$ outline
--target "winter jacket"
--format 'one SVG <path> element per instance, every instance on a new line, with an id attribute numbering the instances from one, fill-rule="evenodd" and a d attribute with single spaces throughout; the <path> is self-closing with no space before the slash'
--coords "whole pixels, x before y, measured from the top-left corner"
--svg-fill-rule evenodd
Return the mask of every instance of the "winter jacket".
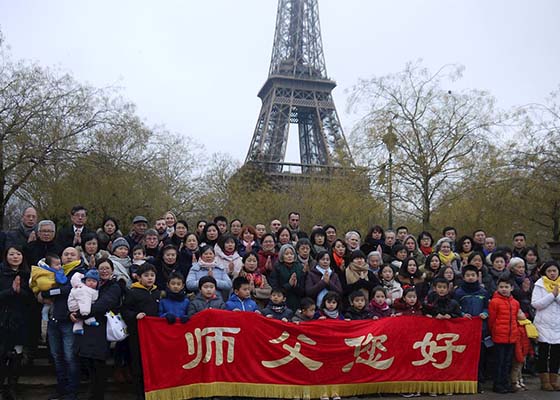
<path id="1" fill-rule="evenodd" d="M 484 314 L 488 315 L 488 308 L 489 298 L 488 291 L 481 286 L 478 281 L 473 284 L 463 282 L 460 287 L 456 288 L 453 295 L 454 299 L 458 302 L 461 308 L 462 315 L 469 314 L 472 316 L 479 316 L 480 314 Z"/>
<path id="2" fill-rule="evenodd" d="M 333 291 L 342 296 L 342 288 L 337 274 L 331 271 L 328 285 L 323 279 L 323 274 L 315 268 L 311 268 L 306 275 L 305 288 L 305 295 L 313 299 L 317 299 L 317 296 L 324 290 Z"/>
<path id="3" fill-rule="evenodd" d="M 25 258 L 29 266 L 30 265 L 37 265 L 38 261 L 42 259 L 49 253 L 60 255 L 64 249 L 56 242 L 54 240 L 50 242 L 44 242 L 39 239 L 34 241 L 27 244 L 24 248 Z"/>
<path id="4" fill-rule="evenodd" d="M 71 282 L 72 278 L 75 273 L 85 274 L 86 270 L 81 260 L 62 265 L 68 279 L 66 283 L 62 285 L 59 284 L 55 287 L 49 290 L 41 292 L 41 296 L 45 299 L 49 299 L 53 301 L 52 312 L 53 319 L 60 321 L 69 321 L 68 299 L 71 289 Z"/>
<path id="5" fill-rule="evenodd" d="M 386 302 L 391 306 L 395 300 L 402 297 L 403 290 L 400 284 L 394 279 L 390 281 L 381 280 L 380 284 L 386 291 L 387 295 Z"/>
<path id="6" fill-rule="evenodd" d="M 262 310 L 262 314 L 266 317 L 270 316 L 274 319 L 281 320 L 285 318 L 289 321 L 291 321 L 293 316 L 293 311 L 284 303 L 277 305 L 269 301 L 269 304 Z"/>
<path id="7" fill-rule="evenodd" d="M 341 283 L 343 290 L 343 305 L 345 306 L 349 305 L 347 302 L 348 297 L 352 292 L 357 291 L 362 291 L 367 295 L 367 299 L 371 299 L 371 292 L 375 287 L 380 285 L 379 279 L 377 277 L 372 271 L 368 270 L 367 275 L 367 279 L 359 279 L 352 284 L 348 284 L 347 281 L 346 274 L 342 272 L 341 279 Z"/>
<path id="8" fill-rule="evenodd" d="M 289 309 L 294 310 L 300 309 L 300 301 L 304 294 L 305 275 L 303 271 L 303 267 L 299 262 L 295 262 L 289 267 L 283 263 L 279 262 L 275 265 L 270 277 L 270 283 L 273 289 L 283 289 L 286 294 L 286 302 Z M 292 287 L 289 282 L 290 277 L 295 271 L 297 280 L 296 286 Z"/>
<path id="9" fill-rule="evenodd" d="M 140 313 L 144 313 L 148 316 L 159 316 L 159 304 L 161 295 L 161 291 L 155 285 L 148 289 L 138 282 L 132 284 L 130 289 L 126 294 L 123 305 L 122 311 L 122 315 L 127 325 L 128 329 L 130 335 L 137 335 L 137 315 Z"/>
<path id="10" fill-rule="evenodd" d="M 344 316 L 346 319 L 355 320 L 362 320 L 371 319 L 371 316 L 366 306 L 361 311 L 353 307 L 349 307 L 347 311 Z"/>
<path id="11" fill-rule="evenodd" d="M 70 312 L 74 312 L 78 311 L 82 315 L 86 315 L 90 314 L 92 305 L 98 298 L 98 290 L 89 287 L 82 283 L 81 280 L 84 275 L 77 273 L 72 278 L 72 283 L 71 281 L 72 288 L 68 297 L 68 308 Z"/>
<path id="12" fill-rule="evenodd" d="M 20 222 L 19 227 L 6 233 L 5 244 L 4 248 L 7 249 L 13 246 L 18 246 L 24 248 L 28 242 L 29 236 L 32 232 L 37 230 L 37 226 L 31 227 L 33 228 L 28 228 Z"/>
<path id="13" fill-rule="evenodd" d="M 216 280 L 217 284 L 217 293 L 223 299 L 228 299 L 232 287 L 232 283 L 225 269 L 221 265 L 214 263 L 213 272 L 213 276 Z M 186 280 L 186 285 L 187 291 L 194 292 L 199 292 L 198 283 L 201 278 L 208 275 L 209 269 L 198 262 L 191 267 Z"/>
<path id="14" fill-rule="evenodd" d="M 263 274 L 269 277 L 274 267 L 278 260 L 278 254 L 276 251 L 270 252 L 265 252 L 262 248 L 257 252 L 258 264 L 258 270 Z M 270 256 L 270 269 L 266 269 L 267 261 Z"/>
<path id="15" fill-rule="evenodd" d="M 393 313 L 390 306 L 385 302 L 381 305 L 375 302 L 375 299 L 372 299 L 367 307 L 370 317 L 373 318 L 375 317 L 380 318 L 390 317 Z"/>
<path id="16" fill-rule="evenodd" d="M 297 310 L 293 317 L 292 318 L 292 322 L 306 322 L 315 320 L 315 318 L 313 317 L 309 317 L 305 316 L 301 310 Z"/>
<path id="17" fill-rule="evenodd" d="M 155 284 L 160 288 L 165 288 L 167 285 L 169 276 L 174 272 L 179 273 L 183 276 L 183 280 L 185 283 L 187 276 L 187 272 L 186 268 L 181 267 L 178 262 L 172 265 L 166 264 L 161 258 L 155 261 L 154 265 L 156 269 L 156 279 Z"/>
<path id="18" fill-rule="evenodd" d="M 250 298 L 244 299 L 239 298 L 235 293 L 232 293 L 229 299 L 225 305 L 226 310 L 232 311 L 235 310 L 246 311 L 251 312 L 258 311 L 258 307 L 255 301 Z"/>
<path id="19" fill-rule="evenodd" d="M 101 281 L 98 287 L 98 299 L 91 307 L 91 311 L 89 315 L 80 316 L 83 319 L 94 317 L 100 326 L 92 326 L 85 324 L 83 325 L 84 331 L 84 335 L 78 335 L 76 338 L 76 348 L 77 354 L 81 357 L 102 360 L 106 360 L 109 356 L 109 343 L 106 338 L 107 322 L 105 315 L 108 311 L 112 311 L 116 312 L 120 307 L 123 293 L 121 288 L 114 279 L 105 282 Z"/>
<path id="20" fill-rule="evenodd" d="M 35 301 L 28 285 L 29 279 L 29 272 L 23 269 L 13 270 L 4 263 L 0 263 L 0 354 L 6 350 L 10 350 L 16 345 L 22 345 L 26 344 L 27 336 L 29 331 L 28 320 L 25 316 L 28 316 L 33 302 Z M 20 285 L 21 289 L 19 293 L 15 292 L 12 287 L 14 279 L 18 276 L 20 277 Z"/>
<path id="21" fill-rule="evenodd" d="M 110 255 L 109 258 L 113 263 L 114 269 L 113 275 L 117 281 L 124 281 L 127 288 L 130 288 L 132 281 L 130 272 L 130 268 L 132 264 L 130 257 L 120 258 L 114 255 Z"/>
<path id="22" fill-rule="evenodd" d="M 98 240 L 100 250 L 112 250 L 108 248 L 109 243 L 118 238 L 123 236 L 121 231 L 119 230 L 118 230 L 111 235 L 108 235 L 108 234 L 104 232 L 102 228 L 98 228 L 96 232 Z"/>
<path id="23" fill-rule="evenodd" d="M 247 252 L 247 247 L 248 247 L 243 240 L 239 240 L 239 242 L 237 246 L 237 251 L 242 258 Z M 260 245 L 259 242 L 255 240 L 251 244 L 251 253 L 255 254 L 259 254 L 258 253 L 260 249 Z"/>
<path id="24" fill-rule="evenodd" d="M 488 323 L 493 342 L 503 344 L 511 344 L 516 342 L 518 338 L 517 315 L 521 305 L 512 296 L 506 297 L 500 295 L 496 290 L 489 304 L 489 314 Z"/>
<path id="25" fill-rule="evenodd" d="M 422 316 L 422 306 L 419 300 L 412 306 L 408 305 L 403 298 L 398 298 L 393 303 L 393 308 L 396 314 L 400 314 L 404 316 Z"/>
<path id="26" fill-rule="evenodd" d="M 218 264 L 227 272 L 229 277 L 233 279 L 237 277 L 243 265 L 242 258 L 240 254 L 236 251 L 230 255 L 226 255 L 219 245 L 215 245 L 214 249 L 216 257 L 215 259 L 217 264 Z M 230 273 L 229 266 L 230 262 L 234 263 L 233 264 L 233 272 Z"/>
<path id="27" fill-rule="evenodd" d="M 174 315 L 175 317 L 180 318 L 188 315 L 188 309 L 190 302 L 184 290 L 178 293 L 173 293 L 166 289 L 165 296 L 166 297 L 162 297 L 159 303 L 159 317 L 165 317 L 170 314 Z"/>
<path id="28" fill-rule="evenodd" d="M 425 302 L 423 306 L 424 314 L 426 315 L 430 315 L 434 317 L 439 314 L 443 315 L 447 314 L 454 318 L 461 317 L 462 315 L 459 303 L 455 300 L 451 298 L 449 294 L 445 296 L 440 296 L 435 292 L 431 292 L 427 297 Z"/>
<path id="29" fill-rule="evenodd" d="M 218 296 L 213 297 L 213 298 L 208 300 L 203 297 L 201 293 L 198 293 L 194 299 L 190 303 L 188 309 L 188 317 L 190 318 L 195 314 L 204 310 L 209 309 L 225 309 L 225 304 L 222 299 Z"/>
<path id="30" fill-rule="evenodd" d="M 402 289 L 407 287 L 405 286 L 414 287 L 417 294 L 418 300 L 419 302 L 423 302 L 426 297 L 428 293 L 428 285 L 424 280 L 423 276 L 419 277 L 411 276 L 409 275 L 411 274 L 401 275 L 403 272 L 401 267 L 401 270 L 397 276 L 397 280 L 398 280 Z"/>
<path id="31" fill-rule="evenodd" d="M 534 320 L 534 324 L 537 328 L 539 334 L 538 341 L 540 342 L 552 344 L 560 344 L 560 295 L 555 297 L 551 292 L 546 291 L 543 282 L 543 278 L 540 278 L 535 284 L 533 291 L 531 304 L 536 310 L 536 315 Z"/>

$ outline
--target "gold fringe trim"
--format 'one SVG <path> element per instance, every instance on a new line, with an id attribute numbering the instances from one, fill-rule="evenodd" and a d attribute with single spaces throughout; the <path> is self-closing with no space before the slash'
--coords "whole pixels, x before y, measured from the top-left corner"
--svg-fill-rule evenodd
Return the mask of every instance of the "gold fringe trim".
<path id="1" fill-rule="evenodd" d="M 224 382 L 201 383 L 151 391 L 146 393 L 146 400 L 175 400 L 217 396 L 236 397 L 285 398 L 290 399 L 299 398 L 306 399 L 337 395 L 344 397 L 380 393 L 458 393 L 473 394 L 477 392 L 477 381 L 399 381 L 394 382 L 357 383 L 349 384 L 307 386 Z"/>

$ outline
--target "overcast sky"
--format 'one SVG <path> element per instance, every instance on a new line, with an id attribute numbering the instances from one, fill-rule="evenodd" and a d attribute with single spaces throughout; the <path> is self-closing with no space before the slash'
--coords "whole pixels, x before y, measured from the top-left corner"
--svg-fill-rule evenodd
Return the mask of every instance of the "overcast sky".
<path id="1" fill-rule="evenodd" d="M 0 0 L 0 27 L 15 59 L 25 58 L 72 73 L 78 80 L 97 86 L 119 85 L 123 87 L 123 95 L 138 106 L 138 112 L 148 125 L 165 125 L 169 130 L 191 136 L 206 147 L 209 152 L 226 152 L 242 162 L 246 156 L 261 104 L 256 95 L 267 77 L 274 34 L 277 0 L 87 1 Z M 346 135 L 350 133 L 357 116 L 346 113 L 347 90 L 361 78 L 401 71 L 407 61 L 422 58 L 426 66 L 434 70 L 447 63 L 462 63 L 466 68 L 460 86 L 488 90 L 498 98 L 498 105 L 504 108 L 531 102 L 543 102 L 546 95 L 560 84 L 560 0 L 526 0 L 401 1 L 391 0 L 319 0 L 323 41 L 328 74 L 338 83 L 334 96 Z M 296 148 L 290 140 L 288 161 L 295 161 Z"/>

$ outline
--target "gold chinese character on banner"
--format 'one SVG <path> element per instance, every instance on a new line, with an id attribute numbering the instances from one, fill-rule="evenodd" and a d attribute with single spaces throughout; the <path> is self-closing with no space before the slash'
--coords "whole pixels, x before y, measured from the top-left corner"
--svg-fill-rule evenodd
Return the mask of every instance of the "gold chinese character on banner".
<path id="1" fill-rule="evenodd" d="M 453 345 L 460 338 L 459 334 L 447 333 L 438 334 L 435 341 L 432 341 L 433 333 L 428 332 L 422 341 L 415 342 L 413 346 L 414 349 L 420 348 L 421 353 L 424 358 L 421 360 L 414 361 L 411 363 L 415 366 L 420 366 L 431 362 L 432 366 L 439 369 L 446 369 L 451 365 L 453 357 L 453 352 L 463 353 L 466 348 L 466 345 Z M 439 363 L 433 356 L 442 352 L 446 353 L 444 362 Z M 438 345 L 438 341 L 444 340 L 445 345 Z"/>
<path id="2" fill-rule="evenodd" d="M 342 369 L 343 372 L 349 372 L 356 363 L 361 363 L 367 365 L 372 368 L 380 370 L 387 370 L 392 364 L 395 357 L 392 357 L 385 360 L 380 360 L 383 356 L 382 352 L 386 352 L 387 348 L 383 344 L 387 339 L 387 335 L 374 336 L 370 333 L 366 336 L 362 336 L 354 338 L 344 339 L 347 346 L 355 348 L 354 353 L 355 360 L 345 365 Z M 362 359 L 361 355 L 362 353 L 366 353 L 367 357 Z"/>
<path id="3" fill-rule="evenodd" d="M 213 351 L 212 344 L 215 344 L 215 366 L 221 366 L 224 361 L 224 348 L 226 348 L 226 360 L 228 364 L 234 362 L 234 352 L 235 338 L 232 336 L 223 336 L 226 334 L 236 334 L 240 332 L 240 328 L 222 327 L 209 327 L 204 329 L 196 328 L 194 334 L 190 332 L 185 334 L 188 347 L 188 354 L 192 355 L 196 353 L 196 358 L 183 366 L 184 369 L 191 369 L 196 367 L 202 362 L 207 363 L 213 358 Z M 206 351 L 203 358 L 203 342 Z"/>
<path id="4" fill-rule="evenodd" d="M 276 368 L 289 363 L 290 362 L 295 359 L 299 360 L 305 367 L 312 371 L 318 370 L 324 363 L 310 359 L 301 353 L 301 345 L 300 341 L 313 346 L 317 344 L 315 341 L 303 334 L 296 337 L 298 341 L 292 346 L 286 343 L 282 344 L 282 348 L 288 352 L 286 356 L 278 360 L 266 361 L 261 361 L 261 364 L 267 368 Z M 290 335 L 288 332 L 284 331 L 278 338 L 269 340 L 270 343 L 275 344 L 280 344 L 289 339 Z"/>

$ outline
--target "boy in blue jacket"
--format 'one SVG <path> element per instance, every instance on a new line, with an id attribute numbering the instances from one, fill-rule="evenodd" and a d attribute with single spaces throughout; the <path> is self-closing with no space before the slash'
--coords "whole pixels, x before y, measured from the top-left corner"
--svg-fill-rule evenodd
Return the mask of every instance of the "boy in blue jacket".
<path id="1" fill-rule="evenodd" d="M 233 280 L 233 293 L 231 294 L 229 299 L 226 303 L 226 309 L 230 311 L 237 311 L 260 312 L 256 303 L 251 297 L 251 290 L 249 281 L 244 277 L 239 276 Z"/>
<path id="2" fill-rule="evenodd" d="M 160 300 L 159 307 L 159 316 L 165 318 L 169 324 L 175 323 L 178 317 L 182 323 L 186 323 L 189 319 L 187 315 L 190 302 L 186 295 L 184 280 L 184 277 L 178 272 L 173 272 L 168 276 L 167 286 L 165 293 L 165 297 Z"/>
<path id="3" fill-rule="evenodd" d="M 482 330 L 482 335 L 483 343 L 481 344 L 479 361 L 478 376 L 478 392 L 482 394 L 481 384 L 484 380 L 487 361 L 487 346 L 491 345 L 489 338 L 489 332 L 487 323 L 488 313 L 489 296 L 488 292 L 481 284 L 479 280 L 479 272 L 478 268 L 472 265 L 467 265 L 462 268 L 462 274 L 463 280 L 459 287 L 455 290 L 454 295 L 455 300 L 460 304 L 462 315 L 469 318 L 473 316 L 479 316 L 483 321 Z"/>

